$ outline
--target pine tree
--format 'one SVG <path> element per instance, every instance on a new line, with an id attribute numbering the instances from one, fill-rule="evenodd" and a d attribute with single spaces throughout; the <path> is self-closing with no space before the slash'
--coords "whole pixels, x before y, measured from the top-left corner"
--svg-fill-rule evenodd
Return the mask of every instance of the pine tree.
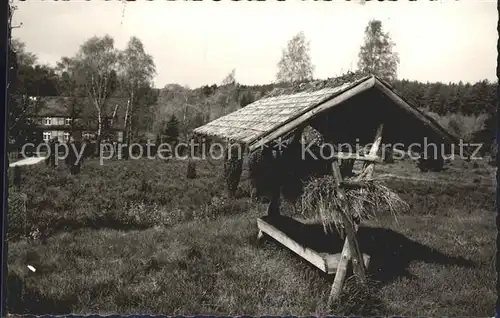
<path id="1" fill-rule="evenodd" d="M 179 126 L 180 124 L 178 120 L 175 115 L 172 115 L 167 123 L 164 131 L 165 141 L 173 146 L 177 143 L 179 136 Z"/>

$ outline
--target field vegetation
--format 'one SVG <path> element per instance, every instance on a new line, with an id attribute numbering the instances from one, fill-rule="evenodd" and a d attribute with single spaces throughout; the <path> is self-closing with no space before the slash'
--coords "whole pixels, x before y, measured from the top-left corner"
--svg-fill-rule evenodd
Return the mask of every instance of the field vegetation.
<path id="1" fill-rule="evenodd" d="M 369 271 L 373 284 L 369 291 L 358 291 L 350 281 L 340 300 L 330 308 L 325 307 L 332 279 L 269 239 L 258 245 L 255 218 L 265 213 L 265 205 L 250 198 L 251 189 L 246 169 L 234 198 L 227 199 L 221 177 L 222 163 L 196 162 L 196 179 L 186 178 L 187 161 L 136 160 L 132 161 L 109 161 L 103 167 L 96 161 L 88 161 L 79 175 L 72 177 L 63 166 L 53 170 L 42 165 L 22 168 L 20 185 L 9 184 L 8 279 L 8 309 L 10 313 L 38 314 L 97 313 L 143 314 L 292 315 L 356 314 L 367 315 L 491 315 L 495 298 L 494 285 L 495 279 L 494 264 L 495 244 L 493 168 L 483 163 L 452 162 L 443 173 L 420 173 L 411 162 L 401 161 L 379 166 L 377 173 L 385 176 L 384 183 L 396 192 L 410 205 L 410 209 L 395 220 L 392 216 L 378 218 L 365 224 L 360 231 L 360 243 L 364 251 L 373 256 Z M 310 225 L 309 233 L 323 233 L 321 223 Z M 283 213 L 291 215 L 294 211 L 286 206 Z M 29 271 L 27 265 L 33 266 L 37 272 Z M 400 174 L 404 179 L 392 177 Z"/>

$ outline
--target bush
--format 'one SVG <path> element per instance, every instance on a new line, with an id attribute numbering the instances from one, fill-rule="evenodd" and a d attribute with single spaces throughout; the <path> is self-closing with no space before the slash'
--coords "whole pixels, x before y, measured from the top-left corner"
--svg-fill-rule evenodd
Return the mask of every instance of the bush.
<path id="1" fill-rule="evenodd" d="M 243 160 L 242 155 L 238 151 L 239 147 L 232 147 L 230 144 L 226 150 L 224 164 L 224 177 L 226 188 L 227 193 L 230 198 L 235 197 L 241 177 L 243 165 Z"/>
<path id="2" fill-rule="evenodd" d="M 20 186 L 21 180 L 21 167 L 19 166 L 15 166 L 11 169 L 9 169 L 9 179 L 12 184 L 17 187 Z"/>
<path id="3" fill-rule="evenodd" d="M 8 198 L 8 215 L 7 213 L 8 221 L 7 240 L 9 241 L 21 238 L 21 237 L 34 231 L 34 227 L 32 222 L 27 222 L 28 215 L 27 208 L 27 196 L 23 193 L 9 191 Z"/>
<path id="4" fill-rule="evenodd" d="M 186 177 L 189 179 L 194 179 L 197 177 L 196 168 L 196 164 L 193 159 L 189 159 L 187 165 L 187 170 Z"/>
<path id="5" fill-rule="evenodd" d="M 141 229 L 157 225 L 168 225 L 181 221 L 192 219 L 193 211 L 198 211 L 215 195 L 220 195 L 224 188 L 219 176 L 209 172 L 214 168 L 206 162 L 200 162 L 198 168 L 202 176 L 194 180 L 186 178 L 186 163 L 182 161 L 174 161 L 159 165 L 157 160 L 135 160 L 130 162 L 126 161 L 111 161 L 102 166 L 96 161 L 86 162 L 86 168 L 76 178 L 70 175 L 65 167 L 61 166 L 51 169 L 45 166 L 24 167 L 20 187 L 9 186 L 9 222 L 8 237 L 13 240 L 38 231 L 42 237 L 48 237 L 60 231 L 88 228 Z"/>
<path id="6" fill-rule="evenodd" d="M 466 115 L 457 113 L 441 116 L 437 114 L 430 112 L 425 112 L 433 118 L 441 125 L 457 137 L 468 141 L 472 140 L 475 134 L 483 129 L 488 116 L 487 114 L 473 115 Z"/>
<path id="7" fill-rule="evenodd" d="M 271 190 L 274 179 L 273 159 L 272 155 L 270 156 L 265 156 L 262 150 L 258 149 L 249 154 L 248 158 L 249 174 L 249 179 L 250 177 L 252 187 L 257 198 L 268 197 L 271 195 Z"/>
<path id="8" fill-rule="evenodd" d="M 436 158 L 438 159 L 430 158 L 419 158 L 417 163 L 417 167 L 423 172 L 431 171 L 436 172 L 440 172 L 444 170 L 444 159 L 442 158 Z"/>

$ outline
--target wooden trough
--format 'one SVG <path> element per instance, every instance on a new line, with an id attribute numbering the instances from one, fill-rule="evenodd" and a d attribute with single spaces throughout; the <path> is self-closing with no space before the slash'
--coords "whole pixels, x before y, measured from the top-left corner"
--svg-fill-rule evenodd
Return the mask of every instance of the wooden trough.
<path id="1" fill-rule="evenodd" d="M 341 251 L 335 254 L 322 252 L 319 252 L 291 238 L 289 233 L 283 228 L 280 218 L 268 218 L 265 217 L 257 219 L 257 224 L 259 231 L 258 239 L 262 238 L 264 234 L 269 236 L 289 249 L 319 269 L 327 274 L 335 274 L 339 266 L 341 259 Z M 371 257 L 367 254 L 363 254 L 364 264 L 367 268 Z"/>

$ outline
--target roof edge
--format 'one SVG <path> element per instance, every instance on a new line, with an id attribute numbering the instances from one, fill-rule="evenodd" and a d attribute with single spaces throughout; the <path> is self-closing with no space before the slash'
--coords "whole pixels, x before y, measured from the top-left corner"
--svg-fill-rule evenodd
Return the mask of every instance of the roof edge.
<path id="1" fill-rule="evenodd" d="M 299 126 L 302 123 L 313 118 L 324 111 L 341 103 L 353 97 L 358 94 L 368 90 L 374 87 L 376 83 L 376 77 L 372 75 L 361 79 L 356 83 L 337 94 L 315 105 L 293 118 L 283 123 L 275 129 L 260 137 L 249 141 L 248 143 L 250 151 L 252 151 L 275 139 L 280 137 Z"/>
<path id="2" fill-rule="evenodd" d="M 454 142 L 458 141 L 456 136 L 453 135 L 438 123 L 435 119 L 421 111 L 410 103 L 403 97 L 399 94 L 387 83 L 379 78 L 375 77 L 376 79 L 375 86 L 383 91 L 386 95 L 390 95 L 386 93 L 390 93 L 394 97 L 394 101 L 399 104 L 404 103 L 406 107 L 405 109 L 426 120 L 430 124 L 432 125 L 435 130 L 439 131 L 440 134 Z"/>

